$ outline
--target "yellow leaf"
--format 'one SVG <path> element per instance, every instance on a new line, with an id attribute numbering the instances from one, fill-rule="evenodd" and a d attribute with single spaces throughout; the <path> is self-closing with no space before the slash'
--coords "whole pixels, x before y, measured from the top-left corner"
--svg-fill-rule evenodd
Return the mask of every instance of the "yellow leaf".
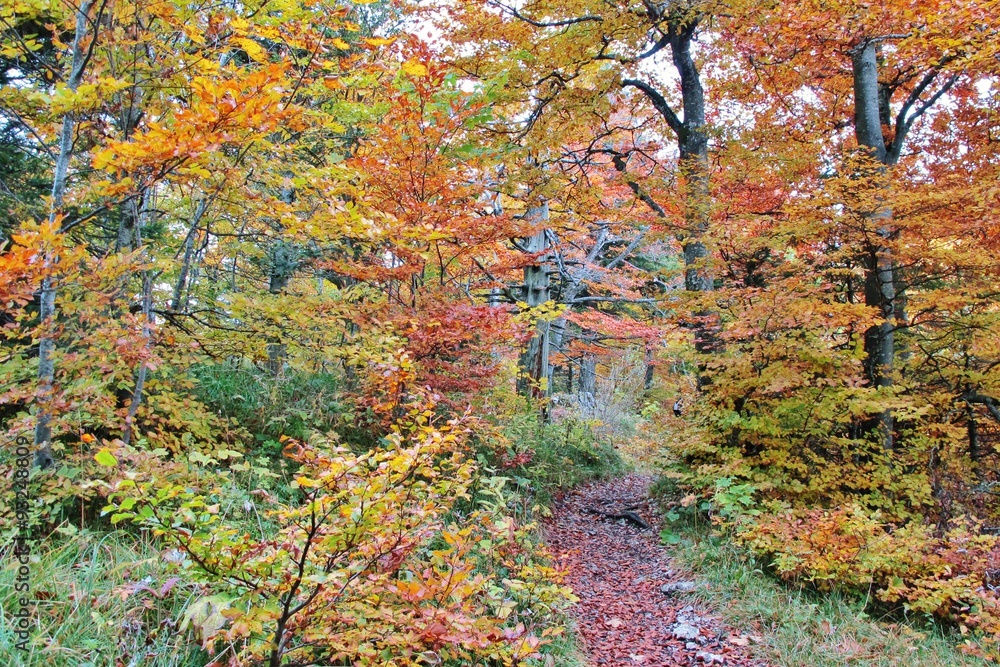
<path id="1" fill-rule="evenodd" d="M 251 59 L 257 62 L 265 62 L 267 58 L 265 51 L 261 48 L 259 44 L 253 40 L 248 38 L 237 38 L 236 41 L 240 46 L 248 55 Z"/>
<path id="2" fill-rule="evenodd" d="M 96 153 L 93 159 L 93 167 L 96 169 L 103 169 L 110 165 L 115 159 L 115 154 L 113 150 L 108 149 Z"/>
<path id="3" fill-rule="evenodd" d="M 119 463 L 115 456 L 106 448 L 104 448 L 94 455 L 94 460 L 99 464 L 105 467 L 114 467 Z"/>
<path id="4" fill-rule="evenodd" d="M 406 74 L 413 77 L 424 77 L 428 75 L 428 71 L 425 65 L 414 60 L 410 60 L 403 63 L 401 69 Z"/>

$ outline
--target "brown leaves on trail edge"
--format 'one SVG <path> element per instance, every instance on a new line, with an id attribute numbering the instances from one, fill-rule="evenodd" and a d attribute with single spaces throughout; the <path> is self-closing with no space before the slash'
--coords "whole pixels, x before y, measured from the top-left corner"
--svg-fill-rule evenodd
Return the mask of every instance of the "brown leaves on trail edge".
<path id="1" fill-rule="evenodd" d="M 647 666 L 652 667 L 681 665 L 698 666 L 709 664 L 749 667 L 762 667 L 765 663 L 751 657 L 744 636 L 724 626 L 706 610 L 682 593 L 667 595 L 661 590 L 681 581 L 666 548 L 660 545 L 655 528 L 658 523 L 656 512 L 646 498 L 650 480 L 645 476 L 632 475 L 581 487 L 562 498 L 545 527 L 546 539 L 560 566 L 568 570 L 567 580 L 580 600 L 573 611 L 590 664 L 605 667 Z M 626 506 L 634 509 L 654 530 L 642 530 L 622 520 L 610 521 L 591 511 L 595 506 L 612 513 Z"/>

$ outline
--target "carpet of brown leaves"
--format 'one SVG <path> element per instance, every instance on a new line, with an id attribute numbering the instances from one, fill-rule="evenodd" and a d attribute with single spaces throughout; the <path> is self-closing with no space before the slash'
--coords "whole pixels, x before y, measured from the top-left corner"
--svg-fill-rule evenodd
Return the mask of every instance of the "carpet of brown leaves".
<path id="1" fill-rule="evenodd" d="M 591 665 L 602 667 L 641 667 L 723 665 L 734 667 L 761 667 L 766 664 L 751 657 L 750 644 L 759 638 L 725 627 L 710 610 L 690 599 L 689 590 L 703 585 L 678 568 L 658 539 L 659 515 L 648 496 L 649 478 L 641 475 L 631 475 L 581 486 L 559 499 L 545 527 L 546 540 L 560 567 L 568 571 L 568 581 L 581 601 L 575 606 L 575 618 Z M 591 510 L 610 512 L 633 510 L 654 529 L 645 531 L 624 520 L 609 520 Z"/>

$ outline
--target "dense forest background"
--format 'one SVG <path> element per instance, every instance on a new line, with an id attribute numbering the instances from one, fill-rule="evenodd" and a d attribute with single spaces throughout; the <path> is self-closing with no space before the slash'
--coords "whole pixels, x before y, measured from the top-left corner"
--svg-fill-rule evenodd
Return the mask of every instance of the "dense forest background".
<path id="1" fill-rule="evenodd" d="M 1000 292 L 1000 7 L 996 1 L 535 0 L 177 2 L 173 0 L 13 0 L 0 7 L 0 396 L 4 561 L 0 602 L 8 620 L 18 606 L 18 537 L 32 532 L 31 637 L 0 621 L 0 646 L 35 665 L 558 664 L 573 596 L 545 553 L 537 523 L 559 490 L 631 465 L 657 472 L 671 543 L 684 522 L 705 519 L 775 576 L 822 591 L 859 592 L 881 609 L 932 620 L 970 637 L 966 649 L 987 658 L 1000 652 Z"/>

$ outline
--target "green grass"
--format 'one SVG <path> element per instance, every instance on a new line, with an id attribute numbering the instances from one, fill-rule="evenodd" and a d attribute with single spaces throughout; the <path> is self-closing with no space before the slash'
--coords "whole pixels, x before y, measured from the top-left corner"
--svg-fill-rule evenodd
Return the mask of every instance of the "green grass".
<path id="1" fill-rule="evenodd" d="M 872 618 L 864 610 L 864 600 L 854 600 L 836 592 L 821 595 L 810 590 L 786 585 L 762 571 L 753 558 L 723 537 L 711 534 L 710 529 L 703 525 L 678 529 L 682 538 L 674 554 L 708 586 L 694 594 L 722 614 L 728 624 L 760 640 L 750 645 L 755 653 L 777 667 L 951 667 L 989 664 L 985 660 L 963 653 L 960 647 L 963 638 L 917 619 Z"/>
<path id="2" fill-rule="evenodd" d="M 56 535 L 42 543 L 31 562 L 31 589 L 38 602 L 33 613 L 29 651 L 17 650 L 17 639 L 10 627 L 10 615 L 18 609 L 13 586 L 17 565 L 9 550 L 0 551 L 0 654 L 8 667 L 102 667 L 114 665 L 152 667 L 202 667 L 209 659 L 189 634 L 178 628 L 184 609 L 197 596 L 193 588 L 179 583 L 161 599 L 147 591 L 134 591 L 131 586 L 142 581 L 158 592 L 170 576 L 157 550 L 147 542 L 125 533 L 102 534 L 85 531 L 64 536 Z"/>
<path id="3" fill-rule="evenodd" d="M 588 667 L 590 663 L 581 645 L 578 631 L 573 624 L 572 620 L 567 618 L 567 631 L 560 636 L 553 639 L 551 644 L 546 647 L 545 654 L 552 657 L 551 667 Z M 549 663 L 542 662 L 548 667 Z"/>
<path id="4" fill-rule="evenodd" d="M 531 452 L 530 462 L 501 473 L 512 475 L 522 491 L 530 491 L 536 500 L 546 505 L 555 491 L 569 488 L 590 480 L 622 473 L 627 469 L 627 465 L 616 449 L 609 443 L 596 438 L 592 427 L 587 422 L 569 418 L 554 424 L 540 424 L 536 415 L 530 413 L 519 415 L 504 426 L 504 433 L 515 446 L 515 453 Z"/>
<path id="5" fill-rule="evenodd" d="M 197 393 L 200 399 L 221 415 L 238 421 L 240 425 L 254 435 L 264 449 L 272 449 L 275 456 L 280 454 L 279 436 L 304 437 L 311 431 L 327 432 L 343 425 L 344 407 L 341 401 L 342 380 L 337 373 L 313 373 L 289 369 L 277 376 L 248 362 L 238 361 L 203 365 L 192 368 L 192 374 L 197 380 Z"/>

